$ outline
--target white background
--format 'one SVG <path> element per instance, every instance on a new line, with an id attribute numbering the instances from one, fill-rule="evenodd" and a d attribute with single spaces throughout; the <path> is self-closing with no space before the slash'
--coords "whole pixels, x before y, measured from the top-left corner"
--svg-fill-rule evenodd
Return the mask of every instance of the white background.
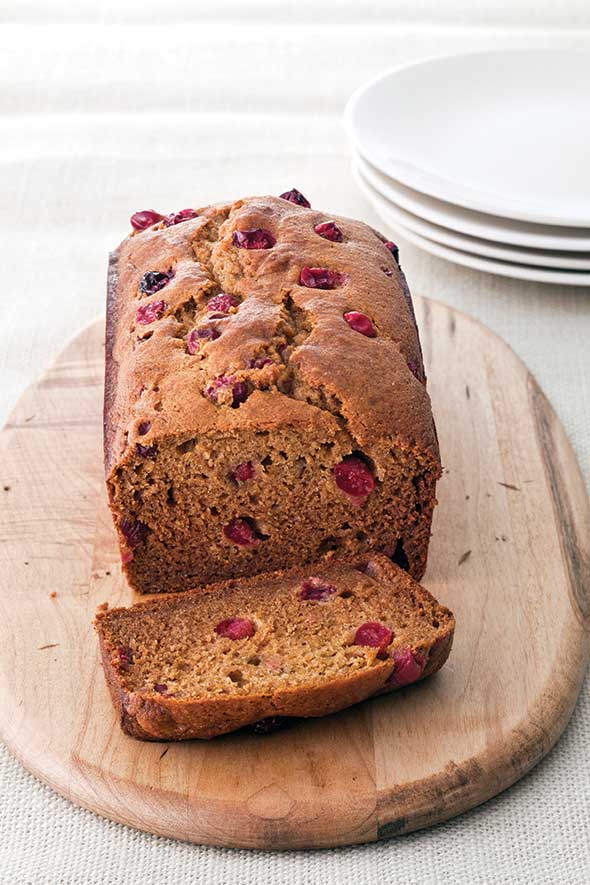
<path id="1" fill-rule="evenodd" d="M 135 3 L 111 0 L 1 0 L 0 101 L 0 247 L 2 259 L 0 298 L 0 418 L 5 419 L 22 390 L 55 358 L 68 338 L 103 311 L 106 252 L 127 233 L 129 214 L 140 207 L 166 211 L 252 193 L 279 193 L 296 185 L 317 206 L 380 223 L 352 181 L 340 113 L 348 96 L 361 82 L 399 63 L 435 54 L 503 46 L 590 46 L 590 2 L 584 0 L 556 3 L 551 0 L 446 0 L 301 0 L 295 3 L 276 0 L 145 0 Z M 0 755 L 0 883 L 121 883 L 200 882 L 239 885 L 297 883 L 584 883 L 590 879 L 590 702 L 586 687 L 573 719 L 558 747 L 534 772 L 502 796 L 451 823 L 388 843 L 346 850 L 282 854 L 252 853 L 202 848 L 151 837 L 102 820 L 72 806 L 27 775 L 3 750 Z M 413 290 L 445 301 L 474 315 L 505 337 L 537 376 L 561 418 L 587 474 L 590 452 L 590 290 L 517 282 L 456 267 L 419 252 L 400 239 L 403 265 Z"/>

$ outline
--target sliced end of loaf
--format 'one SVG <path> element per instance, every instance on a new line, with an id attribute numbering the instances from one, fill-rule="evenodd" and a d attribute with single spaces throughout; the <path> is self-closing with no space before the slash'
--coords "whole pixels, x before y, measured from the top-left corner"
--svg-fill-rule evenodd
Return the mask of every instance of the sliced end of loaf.
<path id="1" fill-rule="evenodd" d="M 352 564 L 328 559 L 309 567 L 226 582 L 124 608 L 98 611 L 96 622 L 106 679 L 124 731 L 136 737 L 153 740 L 213 737 L 273 717 L 313 717 L 340 710 L 380 692 L 390 691 L 431 674 L 440 668 L 449 654 L 454 630 L 454 616 L 405 573 L 383 556 L 372 556 Z"/>

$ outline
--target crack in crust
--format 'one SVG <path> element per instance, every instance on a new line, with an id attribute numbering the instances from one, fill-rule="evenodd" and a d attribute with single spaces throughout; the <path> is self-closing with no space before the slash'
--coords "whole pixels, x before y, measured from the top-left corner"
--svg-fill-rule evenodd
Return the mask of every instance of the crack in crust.
<path id="1" fill-rule="evenodd" d="M 265 390 L 274 388 L 287 396 L 307 403 L 332 415 L 349 438 L 351 452 L 362 449 L 361 445 L 350 430 L 341 399 L 327 390 L 323 383 L 313 390 L 306 383 L 296 365 L 291 359 L 297 349 L 305 344 L 314 329 L 312 310 L 298 306 L 293 297 L 296 286 L 281 286 L 280 295 L 280 332 L 269 339 L 267 346 L 256 355 L 253 360 L 271 359 L 277 368 L 265 372 L 261 371 L 264 367 L 228 367 L 228 373 L 238 381 L 244 381 L 254 388 Z M 219 242 L 221 225 L 232 215 L 230 211 L 217 218 L 211 218 L 191 245 L 195 258 L 207 274 L 211 282 L 211 295 L 224 292 L 229 295 L 235 294 L 222 284 L 214 256 L 215 248 Z M 196 304 L 192 298 L 182 306 L 184 315 L 188 314 L 195 328 L 208 318 L 206 309 L 197 315 Z M 404 276 L 403 281 L 404 294 L 415 323 L 410 294 Z M 205 376 L 203 390 L 215 379 L 206 371 L 204 362 Z M 220 407 L 230 408 L 230 401 L 227 397 L 219 402 Z M 230 312 L 227 322 L 240 310 L 241 305 Z M 399 342 L 389 336 L 381 334 L 397 346 L 399 351 Z M 257 296 L 253 293 L 244 297 L 241 303 Z M 376 236 L 382 243 L 387 240 L 375 231 Z M 207 325 L 219 328 L 209 321 Z"/>
<path id="2" fill-rule="evenodd" d="M 291 358 L 295 351 L 305 343 L 313 331 L 313 316 L 311 310 L 299 307 L 293 299 L 294 286 L 282 286 L 280 293 L 281 332 L 269 339 L 267 347 L 255 358 L 272 359 L 278 363 L 277 369 L 266 372 L 257 369 L 247 372 L 245 367 L 231 370 L 231 376 L 239 381 L 244 381 L 261 390 L 274 388 L 290 398 L 302 401 L 332 415 L 347 435 L 351 453 L 360 450 L 361 446 L 350 429 L 339 398 L 328 392 L 323 384 L 314 390 L 309 389 Z M 207 272 L 217 292 L 225 291 L 220 281 L 213 257 L 214 248 L 220 238 L 220 224 L 211 219 L 206 229 L 209 235 L 197 247 L 193 241 L 192 246 L 196 259 Z M 231 405 L 226 398 L 219 406 L 227 408 Z M 214 379 L 209 377 L 206 381 L 210 382 Z"/>
<path id="3" fill-rule="evenodd" d="M 343 428 L 347 427 L 356 448 L 363 448 L 343 406 L 342 396 L 329 389 L 324 378 L 310 380 L 296 357 L 300 356 L 327 318 L 326 304 L 346 297 L 346 288 L 323 293 L 323 304 L 318 315 L 316 291 L 310 303 L 306 305 L 296 270 L 295 279 L 281 282 L 278 293 L 265 293 L 259 298 L 255 289 L 239 293 L 241 304 L 223 315 L 206 310 L 209 300 L 218 293 L 237 294 L 226 278 L 246 273 L 239 263 L 227 271 L 227 256 L 218 252 L 228 226 L 248 207 L 248 201 L 239 201 L 231 206 L 209 207 L 198 211 L 205 223 L 188 236 L 187 244 L 193 260 L 203 273 L 198 289 L 168 311 L 169 337 L 184 340 L 187 359 L 200 376 L 199 386 L 203 395 L 215 379 L 226 375 L 247 385 L 249 395 L 255 390 L 272 390 L 330 413 Z M 400 329 L 374 320 L 378 333 L 377 338 L 360 341 L 364 337 L 350 331 L 349 336 L 357 337 L 356 348 L 363 346 L 367 355 L 376 350 L 375 344 L 389 342 L 397 351 L 419 383 L 425 384 L 421 347 L 416 331 L 412 302 L 405 278 L 387 249 L 386 256 L 379 256 L 379 264 L 391 263 L 411 321 L 411 333 L 400 336 Z M 142 325 L 138 332 L 135 320 L 130 327 L 134 333 L 132 349 L 149 341 L 154 344 L 160 340 L 160 329 Z M 254 330 L 260 321 L 260 311 L 248 310 L 254 306 L 268 309 L 273 300 L 277 307 L 272 330 L 263 336 Z M 238 335 L 251 339 L 250 353 L 240 360 L 229 345 L 228 335 L 234 342 Z M 196 353 L 188 352 L 186 341 L 193 329 L 211 330 L 210 339 L 203 338 Z M 291 256 L 282 255 L 270 270 L 288 268 L 292 263 Z M 432 421 L 426 431 L 432 437 L 428 442 L 436 458 L 438 454 Z M 216 405 L 221 408 L 231 405 L 231 397 L 219 397 Z M 174 269 L 174 257 L 162 258 L 159 264 Z M 384 242 L 382 235 L 370 228 L 365 228 L 380 244 Z M 152 300 L 163 300 L 168 287 L 164 287 Z M 343 319 L 332 310 L 332 326 L 335 320 L 343 324 Z M 137 270 L 137 262 L 127 256 L 128 265 Z M 154 230 L 167 231 L 161 223 Z M 298 263 L 306 264 L 305 253 Z M 229 346 L 223 358 L 225 340 Z M 241 348 L 242 356 L 249 348 Z"/>

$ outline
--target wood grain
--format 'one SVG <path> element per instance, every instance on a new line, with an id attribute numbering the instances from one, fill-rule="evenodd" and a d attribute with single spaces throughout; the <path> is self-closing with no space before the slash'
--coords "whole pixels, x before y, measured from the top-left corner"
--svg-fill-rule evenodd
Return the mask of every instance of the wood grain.
<path id="1" fill-rule="evenodd" d="M 425 585 L 457 614 L 456 646 L 444 671 L 428 682 L 325 719 L 307 722 L 272 736 L 233 735 L 213 741 L 170 745 L 138 743 L 120 733 L 104 685 L 91 623 L 98 603 L 127 604 L 133 599 L 119 572 L 115 539 L 105 499 L 101 462 L 102 322 L 81 332 L 50 371 L 23 396 L 1 437 L 0 514 L 0 682 L 0 730 L 8 746 L 30 771 L 68 798 L 107 817 L 155 833 L 207 844 L 270 848 L 296 848 L 341 845 L 385 838 L 444 820 L 490 798 L 521 777 L 547 753 L 567 723 L 579 690 L 588 654 L 590 513 L 583 480 L 565 434 L 538 385 L 511 350 L 488 330 L 459 313 L 427 299 L 415 299 L 445 467 Z"/>

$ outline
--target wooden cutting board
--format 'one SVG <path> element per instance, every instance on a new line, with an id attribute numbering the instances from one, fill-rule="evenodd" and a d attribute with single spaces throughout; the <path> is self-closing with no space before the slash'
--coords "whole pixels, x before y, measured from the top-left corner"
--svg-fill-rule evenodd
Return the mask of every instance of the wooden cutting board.
<path id="1" fill-rule="evenodd" d="M 590 517 L 583 479 L 564 432 L 540 388 L 512 351 L 486 328 L 434 301 L 415 299 L 445 467 L 425 585 L 457 614 L 456 643 L 446 668 L 430 681 L 326 719 L 304 722 L 271 736 L 234 735 L 208 742 L 140 743 L 120 733 L 102 678 L 91 620 L 99 603 L 126 604 L 134 601 L 119 572 L 116 545 L 103 487 L 101 440 L 103 323 L 89 326 L 67 347 L 55 366 L 23 396 L 1 437 L 0 482 L 0 686 L 0 730 L 5 741 L 26 768 L 69 799 L 107 817 L 151 832 L 207 844 L 270 848 L 334 846 L 386 838 L 447 819 L 490 798 L 520 778 L 548 752 L 568 721 L 580 687 L 588 651 Z"/>

